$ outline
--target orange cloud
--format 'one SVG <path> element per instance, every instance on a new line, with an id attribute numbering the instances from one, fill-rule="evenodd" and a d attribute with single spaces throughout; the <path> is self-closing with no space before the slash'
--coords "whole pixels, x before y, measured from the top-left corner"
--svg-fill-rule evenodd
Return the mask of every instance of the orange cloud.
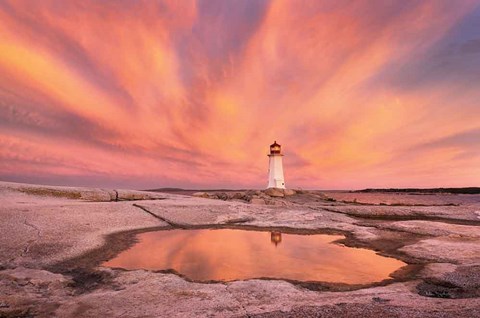
<path id="1" fill-rule="evenodd" d="M 139 187 L 170 186 L 199 187 L 264 187 L 266 177 L 268 144 L 277 139 L 284 147 L 287 185 L 293 187 L 352 188 L 372 186 L 429 186 L 472 185 L 480 179 L 480 154 L 473 143 L 465 142 L 480 126 L 479 93 L 474 80 L 478 77 L 473 70 L 480 65 L 474 40 L 479 37 L 471 26 L 480 9 L 476 1 L 446 2 L 329 2 L 306 1 L 301 5 L 287 1 L 264 2 L 164 1 L 59 3 L 55 1 L 25 1 L 5 1 L 0 7 L 0 132 L 2 142 L 0 177 L 11 180 L 70 183 L 73 177 L 88 185 L 114 185 L 118 183 Z"/>

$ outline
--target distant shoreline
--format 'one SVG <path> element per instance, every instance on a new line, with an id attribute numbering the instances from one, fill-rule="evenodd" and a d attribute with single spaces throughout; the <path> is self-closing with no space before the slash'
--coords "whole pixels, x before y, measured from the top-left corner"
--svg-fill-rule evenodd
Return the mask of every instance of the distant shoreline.
<path id="1" fill-rule="evenodd" d="M 437 194 L 441 193 L 454 194 L 480 194 L 480 187 L 464 187 L 460 188 L 370 188 L 359 190 L 305 190 L 308 191 L 337 192 L 364 193 L 399 193 L 422 194 Z M 196 192 L 236 192 L 249 191 L 245 189 L 193 189 L 171 188 L 159 188 L 157 189 L 152 189 L 144 190 L 142 191 L 160 192 L 164 192 L 178 194 L 192 194 Z"/>
<path id="2" fill-rule="evenodd" d="M 480 187 L 465 187 L 463 188 L 393 188 L 383 189 L 371 188 L 360 190 L 350 191 L 357 193 L 405 193 L 428 194 L 446 193 L 453 194 L 480 194 Z"/>

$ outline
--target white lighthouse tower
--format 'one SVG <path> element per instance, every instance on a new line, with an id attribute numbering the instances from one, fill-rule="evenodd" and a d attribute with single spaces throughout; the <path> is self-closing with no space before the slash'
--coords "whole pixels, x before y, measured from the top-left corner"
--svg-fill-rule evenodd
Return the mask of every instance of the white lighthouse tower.
<path id="1" fill-rule="evenodd" d="M 278 188 L 285 189 L 285 182 L 284 178 L 283 169 L 282 159 L 283 155 L 281 152 L 281 145 L 277 144 L 276 141 L 270 146 L 269 163 L 269 175 L 268 188 Z"/>

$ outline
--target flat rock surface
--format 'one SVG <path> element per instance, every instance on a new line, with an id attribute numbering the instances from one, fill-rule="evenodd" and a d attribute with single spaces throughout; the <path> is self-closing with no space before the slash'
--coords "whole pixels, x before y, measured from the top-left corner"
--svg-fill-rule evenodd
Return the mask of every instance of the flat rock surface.
<path id="1" fill-rule="evenodd" d="M 205 192 L 197 196 L 131 190 L 54 187 L 1 182 L 0 187 L 0 317 L 225 317 L 409 317 L 472 317 L 480 315 L 480 234 L 480 195 L 423 195 L 301 191 L 282 197 L 267 196 L 263 191 Z M 400 259 L 409 264 L 406 269 L 392 275 L 392 279 L 378 284 L 355 286 L 315 283 L 294 283 L 281 280 L 250 280 L 225 283 L 196 283 L 173 273 L 136 270 L 109 269 L 99 265 L 135 243 L 135 234 L 150 230 L 200 227 L 226 227 L 275 230 L 291 233 L 342 233 L 346 238 L 343 243 L 349 246 L 373 249 L 382 254 Z"/>

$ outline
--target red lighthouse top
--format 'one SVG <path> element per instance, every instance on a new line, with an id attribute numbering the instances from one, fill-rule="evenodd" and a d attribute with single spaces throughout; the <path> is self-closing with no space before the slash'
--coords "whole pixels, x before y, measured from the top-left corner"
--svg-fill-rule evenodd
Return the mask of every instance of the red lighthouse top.
<path id="1" fill-rule="evenodd" d="M 275 141 L 274 143 L 270 145 L 270 154 L 281 154 L 281 145 L 279 144 Z"/>

